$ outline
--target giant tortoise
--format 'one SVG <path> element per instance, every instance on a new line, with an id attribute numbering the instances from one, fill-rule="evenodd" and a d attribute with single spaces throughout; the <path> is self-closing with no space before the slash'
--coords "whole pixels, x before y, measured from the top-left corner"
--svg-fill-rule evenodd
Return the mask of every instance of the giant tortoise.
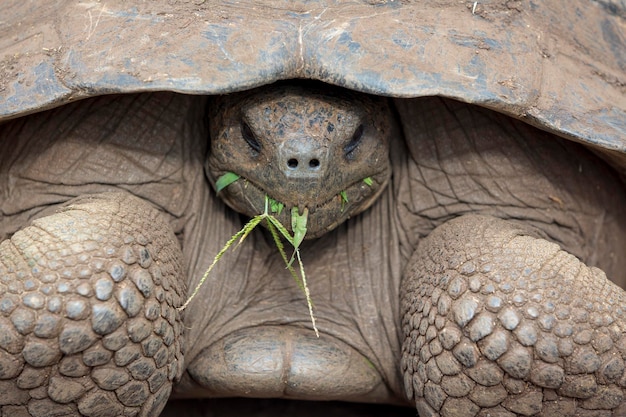
<path id="1" fill-rule="evenodd" d="M 416 407 L 419 416 L 626 416 L 626 297 L 622 288 L 626 282 L 626 193 L 625 4 L 618 1 L 335 1 L 157 1 L 133 4 L 120 0 L 92 2 L 5 1 L 0 8 L 0 402 L 1 416 L 157 416 L 170 398 L 238 397 L 390 404 Z M 225 255 L 185 310 L 180 309 L 219 249 L 249 217 L 262 213 L 269 199 L 285 206 L 278 219 L 290 229 L 289 211 L 308 212 L 306 239 L 300 247 L 320 336 L 314 334 L 302 290 L 292 281 L 267 229 L 256 228 L 242 245 Z M 231 172 L 239 179 L 215 191 L 215 182 Z"/>

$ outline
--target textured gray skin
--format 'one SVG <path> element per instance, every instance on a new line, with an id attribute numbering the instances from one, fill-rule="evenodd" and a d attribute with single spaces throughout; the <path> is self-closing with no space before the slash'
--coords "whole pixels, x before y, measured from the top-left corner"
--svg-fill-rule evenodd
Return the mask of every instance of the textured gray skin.
<path id="1" fill-rule="evenodd" d="M 597 265 L 615 280 L 623 279 L 624 259 L 618 253 L 626 244 L 626 198 L 623 183 L 601 160 L 581 147 L 486 110 L 436 98 L 394 101 L 401 121 L 390 142 L 393 180 L 371 208 L 302 248 L 322 338 L 314 338 L 301 292 L 286 273 L 270 243 L 259 229 L 237 252 L 227 255 L 182 317 L 176 310 L 224 241 L 241 226 L 241 220 L 214 197 L 204 176 L 207 130 L 202 118 L 205 98 L 160 94 L 98 98 L 1 125 L 2 237 L 10 237 L 0 245 L 0 366 L 0 404 L 5 415 L 153 415 L 163 407 L 174 382 L 178 397 L 237 396 L 341 400 L 415 404 L 421 415 L 623 415 L 626 346 L 623 290 L 608 281 Z M 230 139 L 248 147 L 236 128 Z"/>
<path id="2" fill-rule="evenodd" d="M 39 219 L 0 244 L 2 284 L 1 349 L 2 415 L 135 415 L 141 410 L 144 415 L 157 415 L 171 392 L 172 381 L 178 379 L 183 371 L 182 352 L 182 324 L 177 309 L 185 292 L 182 272 L 182 254 L 174 236 L 162 215 L 152 207 L 133 198 L 119 194 L 102 194 L 98 197 L 80 199 L 56 214 Z M 134 214 L 127 207 L 137 204 Z"/>

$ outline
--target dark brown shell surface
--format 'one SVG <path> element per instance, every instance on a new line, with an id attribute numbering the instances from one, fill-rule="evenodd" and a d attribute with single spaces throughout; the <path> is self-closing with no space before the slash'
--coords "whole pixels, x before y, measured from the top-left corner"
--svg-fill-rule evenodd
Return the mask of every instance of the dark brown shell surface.
<path id="1" fill-rule="evenodd" d="M 400 1 L 293 1 L 289 0 L 209 1 L 154 1 L 138 3 L 115 0 L 99 2 L 8 0 L 0 4 L 0 121 L 79 99 L 100 94 L 166 90 L 195 94 L 214 94 L 236 91 L 291 78 L 311 78 L 365 92 L 398 97 L 440 95 L 489 107 L 569 138 L 621 154 L 626 153 L 626 5 L 620 0 L 457 1 L 441 0 L 426 2 Z"/>

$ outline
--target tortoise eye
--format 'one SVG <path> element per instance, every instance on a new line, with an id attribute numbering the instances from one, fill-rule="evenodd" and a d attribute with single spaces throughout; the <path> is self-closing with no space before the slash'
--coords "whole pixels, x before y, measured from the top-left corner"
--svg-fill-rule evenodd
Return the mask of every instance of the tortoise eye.
<path id="1" fill-rule="evenodd" d="M 246 122 L 242 122 L 241 128 L 241 132 L 244 139 L 251 148 L 256 152 L 260 152 L 261 148 L 261 145 L 256 138 L 252 130 Z"/>
<path id="2" fill-rule="evenodd" d="M 352 152 L 357 148 L 361 141 L 363 135 L 364 129 L 364 125 L 360 124 L 355 131 L 349 143 L 344 147 L 344 151 L 346 155 L 350 154 Z"/>

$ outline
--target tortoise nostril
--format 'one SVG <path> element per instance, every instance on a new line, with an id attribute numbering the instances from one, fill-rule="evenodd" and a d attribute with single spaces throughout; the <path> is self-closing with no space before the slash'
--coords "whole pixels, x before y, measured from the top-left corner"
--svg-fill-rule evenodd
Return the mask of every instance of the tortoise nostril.
<path id="1" fill-rule="evenodd" d="M 300 162 L 297 158 L 289 158 L 286 163 L 289 169 L 295 172 L 299 172 L 305 167 L 303 166 L 299 168 Z M 317 158 L 309 159 L 308 166 L 311 171 L 316 171 L 320 168 L 321 164 L 320 160 Z"/>

